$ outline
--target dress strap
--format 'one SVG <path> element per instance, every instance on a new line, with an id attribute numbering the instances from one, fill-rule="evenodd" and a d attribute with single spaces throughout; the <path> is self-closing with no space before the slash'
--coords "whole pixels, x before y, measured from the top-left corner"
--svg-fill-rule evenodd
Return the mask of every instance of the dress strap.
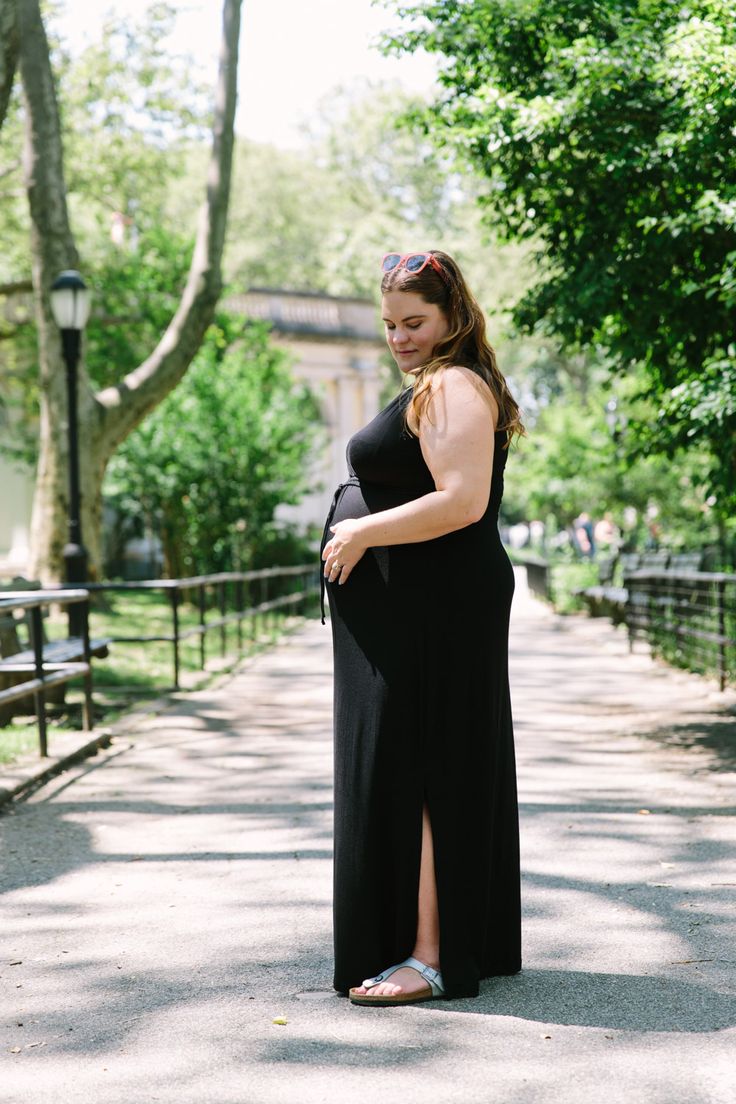
<path id="1" fill-rule="evenodd" d="M 321 624 L 325 625 L 325 591 L 326 587 L 323 564 L 321 558 L 322 551 L 330 538 L 330 527 L 342 493 L 347 486 L 360 486 L 360 481 L 356 476 L 352 476 L 340 484 L 336 488 L 324 527 L 320 548 L 320 596 Z"/>

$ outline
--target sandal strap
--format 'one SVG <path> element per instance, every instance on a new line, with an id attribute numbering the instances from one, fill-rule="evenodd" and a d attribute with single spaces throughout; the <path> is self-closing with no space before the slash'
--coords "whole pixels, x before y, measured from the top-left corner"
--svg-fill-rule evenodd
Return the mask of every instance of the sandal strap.
<path id="1" fill-rule="evenodd" d="M 410 966 L 419 972 L 429 984 L 432 991 L 433 995 L 443 995 L 445 991 L 444 983 L 441 972 L 411 956 L 401 965 Z"/>
<path id="2" fill-rule="evenodd" d="M 441 972 L 411 956 L 405 960 L 384 970 L 373 978 L 365 979 L 362 983 L 364 987 L 369 988 L 386 980 L 394 973 L 404 967 L 410 967 L 419 972 L 429 985 L 433 996 L 442 996 L 445 990 Z"/>

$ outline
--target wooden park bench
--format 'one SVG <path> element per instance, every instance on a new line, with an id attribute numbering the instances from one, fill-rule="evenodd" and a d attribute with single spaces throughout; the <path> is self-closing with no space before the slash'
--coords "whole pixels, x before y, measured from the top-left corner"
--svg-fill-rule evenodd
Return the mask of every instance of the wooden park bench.
<path id="1" fill-rule="evenodd" d="M 610 617 L 616 624 L 624 620 L 623 610 L 626 602 L 626 592 L 624 587 L 614 585 L 613 579 L 617 564 L 624 560 L 625 556 L 612 555 L 598 560 L 599 583 L 588 587 L 575 589 L 573 593 L 584 600 L 591 616 L 598 617 L 603 616 Z"/>
<path id="2" fill-rule="evenodd" d="M 697 571 L 701 569 L 704 555 L 702 551 L 674 553 L 664 549 L 640 553 L 623 553 L 608 560 L 601 560 L 599 566 L 599 584 L 591 587 L 581 588 L 573 592 L 584 599 L 592 616 L 608 616 L 617 624 L 625 623 L 633 613 L 633 620 L 637 619 L 637 606 L 650 603 L 650 596 L 645 590 L 627 585 L 627 577 L 637 571 L 654 571 L 672 574 L 673 578 L 690 571 Z M 674 596 L 663 592 L 656 597 L 656 604 L 661 607 L 674 604 Z M 613 576 L 617 563 L 621 573 L 622 585 L 614 585 Z"/>
<path id="3" fill-rule="evenodd" d="M 691 572 L 699 572 L 703 566 L 704 552 L 700 551 L 668 554 L 664 552 L 644 554 L 638 564 L 624 572 L 624 582 L 627 583 L 627 575 L 631 576 L 626 587 L 626 620 L 629 633 L 630 651 L 638 632 L 654 622 L 667 625 L 677 620 L 677 606 L 680 601 L 679 592 L 685 577 Z M 636 572 L 655 571 L 659 577 L 655 585 L 644 576 L 637 585 Z"/>
<path id="4" fill-rule="evenodd" d="M 83 728 L 92 728 L 92 656 L 105 657 L 110 641 L 106 639 L 90 640 L 88 628 L 89 591 L 84 590 L 26 590 L 8 589 L 0 591 L 0 724 L 7 724 L 18 710 L 17 703 L 33 699 L 39 730 L 41 756 L 47 755 L 46 726 L 46 706 L 49 695 L 56 688 L 64 689 L 68 682 L 82 676 L 84 688 Z M 53 641 L 47 640 L 44 632 L 42 614 L 51 605 L 71 606 L 78 603 L 82 605 L 81 635 Z M 20 640 L 25 629 L 26 640 Z"/>

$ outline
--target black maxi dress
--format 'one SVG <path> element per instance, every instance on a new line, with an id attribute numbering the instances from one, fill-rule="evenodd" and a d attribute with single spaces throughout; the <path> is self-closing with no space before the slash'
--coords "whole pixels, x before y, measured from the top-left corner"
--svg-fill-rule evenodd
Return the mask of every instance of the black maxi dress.
<path id="1" fill-rule="evenodd" d="M 506 431 L 496 431 L 490 501 L 481 521 L 430 541 L 368 549 L 343 586 L 326 582 L 334 644 L 335 813 L 334 818 L 334 988 L 341 993 L 412 954 L 416 932 L 423 803 L 427 802 L 432 827 L 440 925 L 440 966 L 448 997 L 475 997 L 481 978 L 517 973 L 521 965 L 518 817 L 512 717 L 508 677 L 508 628 L 515 576 L 496 527 L 503 490 Z M 349 479 L 337 488 L 325 527 L 323 548 L 332 523 L 391 508 L 436 490 L 417 438 L 406 431 L 403 414 L 412 388 L 403 391 L 348 442 Z"/>

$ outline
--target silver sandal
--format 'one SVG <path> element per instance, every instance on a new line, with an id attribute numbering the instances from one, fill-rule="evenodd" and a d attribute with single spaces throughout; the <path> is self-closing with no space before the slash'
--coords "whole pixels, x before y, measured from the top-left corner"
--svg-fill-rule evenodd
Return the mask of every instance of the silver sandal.
<path id="1" fill-rule="evenodd" d="M 363 987 L 368 988 L 387 980 L 398 970 L 404 967 L 410 967 L 419 972 L 428 984 L 426 988 L 409 994 L 398 994 L 394 996 L 381 995 L 359 994 L 353 987 L 349 991 L 349 996 L 352 1003 L 365 1005 L 389 1006 L 416 1003 L 445 998 L 445 989 L 441 972 L 411 956 L 402 962 L 386 969 L 374 977 L 363 981 Z"/>

